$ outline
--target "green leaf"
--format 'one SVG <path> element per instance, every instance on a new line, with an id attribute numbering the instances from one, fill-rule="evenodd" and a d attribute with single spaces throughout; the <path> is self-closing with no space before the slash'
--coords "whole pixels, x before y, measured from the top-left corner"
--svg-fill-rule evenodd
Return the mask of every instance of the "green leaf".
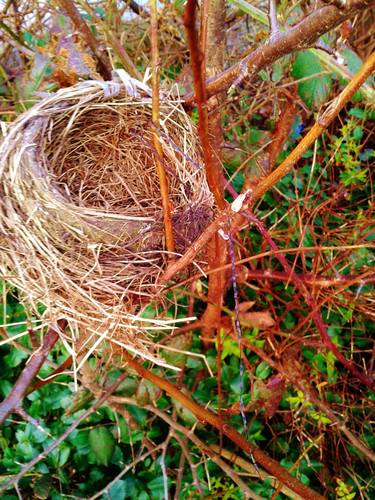
<path id="1" fill-rule="evenodd" d="M 6 365 L 9 367 L 13 368 L 21 364 L 23 360 L 27 358 L 28 354 L 22 351 L 13 348 L 10 353 L 3 358 Z"/>
<path id="2" fill-rule="evenodd" d="M 256 376 L 260 379 L 262 380 L 266 379 L 270 375 L 272 370 L 267 364 L 265 361 L 262 361 L 257 367 L 255 371 Z"/>
<path id="3" fill-rule="evenodd" d="M 332 86 L 332 77 L 328 74 L 320 74 L 324 69 L 319 60 L 314 54 L 308 51 L 303 51 L 298 54 L 294 63 L 292 66 L 292 76 L 297 79 L 308 78 L 308 79 L 298 83 L 298 91 L 299 95 L 302 99 L 311 109 L 318 108 L 325 102 L 326 102 L 330 94 Z"/>
<path id="4" fill-rule="evenodd" d="M 90 447 L 96 458 L 97 464 L 107 466 L 109 463 L 113 455 L 115 447 L 115 440 L 112 434 L 107 427 L 99 427 L 91 430 L 89 434 L 89 441 Z"/>

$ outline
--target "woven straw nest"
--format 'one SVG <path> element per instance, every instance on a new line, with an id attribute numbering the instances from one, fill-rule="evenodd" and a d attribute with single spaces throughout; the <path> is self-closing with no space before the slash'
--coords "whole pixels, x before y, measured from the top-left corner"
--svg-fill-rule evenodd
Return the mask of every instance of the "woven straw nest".
<path id="1" fill-rule="evenodd" d="M 1 209 L 0 214 L 0 272 L 6 280 L 17 287 L 30 307 L 34 329 L 63 318 L 69 321 L 71 336 L 66 343 L 75 351 L 90 353 L 106 338 L 148 358 L 151 343 L 144 331 L 171 327 L 171 321 L 142 318 L 142 308 L 160 293 L 159 277 L 167 263 L 163 232 L 163 215 L 158 178 L 155 163 L 156 154 L 152 144 L 151 99 L 148 87 L 122 74 L 122 81 L 103 82 L 95 81 L 81 83 L 48 96 L 17 119 L 8 130 L 0 146 Z M 159 133 L 164 155 L 162 160 L 168 176 L 177 252 L 183 252 L 200 233 L 211 219 L 212 200 L 201 165 L 199 150 L 194 127 L 177 100 L 166 98 L 161 100 Z M 40 303 L 44 305 L 42 314 Z"/>

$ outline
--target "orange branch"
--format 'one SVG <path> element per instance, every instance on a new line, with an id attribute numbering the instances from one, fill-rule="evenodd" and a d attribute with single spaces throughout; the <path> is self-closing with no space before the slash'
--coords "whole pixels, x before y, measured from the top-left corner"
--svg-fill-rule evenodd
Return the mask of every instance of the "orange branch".
<path id="1" fill-rule="evenodd" d="M 173 230 L 170 205 L 168 180 L 166 172 L 162 163 L 163 151 L 158 134 L 160 118 L 160 66 L 158 46 L 158 28 L 157 7 L 156 0 L 151 0 L 150 4 L 151 24 L 151 44 L 152 66 L 152 118 L 155 129 L 153 133 L 153 142 L 157 155 L 155 155 L 155 161 L 159 178 L 161 196 L 163 208 L 165 237 L 166 241 L 166 248 L 170 253 L 169 257 L 172 258 L 175 250 Z"/>
<path id="2" fill-rule="evenodd" d="M 195 402 L 176 387 L 164 378 L 162 378 L 145 368 L 131 357 L 131 356 L 124 351 L 124 356 L 129 366 L 137 372 L 142 377 L 162 389 L 172 398 L 178 401 L 186 408 L 193 412 L 197 419 L 204 423 L 208 423 L 224 434 L 248 454 L 252 453 L 255 459 L 261 466 L 296 493 L 303 497 L 306 500 L 319 500 L 324 498 L 322 496 L 300 482 L 295 478 L 275 460 L 271 458 L 254 445 L 248 441 L 231 426 L 223 421 L 215 414 Z"/>

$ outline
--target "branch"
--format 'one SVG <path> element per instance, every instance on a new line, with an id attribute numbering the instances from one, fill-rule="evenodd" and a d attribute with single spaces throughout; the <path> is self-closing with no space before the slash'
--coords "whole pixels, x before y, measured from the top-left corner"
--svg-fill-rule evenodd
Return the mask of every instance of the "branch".
<path id="1" fill-rule="evenodd" d="M 279 29 L 277 17 L 277 0 L 269 0 L 269 14 L 268 14 L 270 29 L 270 36 L 273 37 L 279 34 Z"/>
<path id="2" fill-rule="evenodd" d="M 18 410 L 30 384 L 37 374 L 45 361 L 49 353 L 59 338 L 58 332 L 52 328 L 50 328 L 44 337 L 43 342 L 39 350 L 34 353 L 29 359 L 21 374 L 10 392 L 0 405 L 0 425 L 12 413 Z M 64 329 L 67 323 L 65 320 L 60 320 L 58 323 L 59 328 Z"/>
<path id="3" fill-rule="evenodd" d="M 101 53 L 99 43 L 96 39 L 85 21 L 80 14 L 77 8 L 71 0 L 58 0 L 63 10 L 67 13 L 76 29 L 81 33 L 85 41 L 90 48 L 97 61 L 98 71 L 105 80 L 111 80 L 111 66 L 108 59 L 105 54 Z"/>
<path id="4" fill-rule="evenodd" d="M 223 421 L 215 414 L 195 402 L 167 380 L 158 376 L 144 367 L 136 361 L 132 359 L 130 355 L 124 351 L 124 356 L 129 366 L 137 372 L 142 377 L 165 391 L 169 396 L 178 401 L 186 408 L 188 409 L 202 422 L 208 423 L 224 434 L 247 453 L 252 454 L 257 462 L 266 470 L 280 481 L 306 500 L 314 500 L 323 499 L 323 497 L 308 487 L 302 484 L 277 462 L 247 440 L 231 426 Z"/>
<path id="5" fill-rule="evenodd" d="M 151 37 L 152 75 L 152 119 L 155 130 L 152 137 L 154 146 L 157 153 L 155 160 L 159 179 L 160 191 L 162 201 L 164 222 L 164 227 L 166 244 L 166 248 L 169 253 L 169 258 L 172 258 L 175 251 L 174 237 L 169 196 L 168 178 L 162 161 L 163 157 L 163 151 L 158 132 L 160 124 L 160 66 L 158 46 L 158 17 L 156 0 L 150 0 L 151 23 L 150 27 Z"/>
<path id="6" fill-rule="evenodd" d="M 72 432 L 75 429 L 80 425 L 80 423 L 88 417 L 104 404 L 108 398 L 128 376 L 128 372 L 125 372 L 112 384 L 94 404 L 74 421 L 64 432 L 59 438 L 54 441 L 41 453 L 26 464 L 22 466 L 21 471 L 15 475 L 8 481 L 0 486 L 0 493 L 7 490 L 12 486 L 16 486 L 19 480 L 38 463 L 43 460 L 67 438 Z"/>
<path id="7" fill-rule="evenodd" d="M 279 32 L 276 36 L 272 35 L 259 47 L 249 55 L 219 75 L 207 81 L 206 90 L 208 97 L 227 90 L 238 83 L 244 78 L 251 78 L 257 75 L 260 70 L 286 55 L 314 46 L 317 40 L 324 34 L 328 32 L 340 24 L 345 20 L 353 16 L 358 12 L 367 8 L 375 2 L 372 0 L 350 2 L 350 6 L 346 8 L 338 8 L 333 5 L 328 5 L 316 10 L 302 20 L 296 25 L 283 32 Z M 185 95 L 185 103 L 190 106 L 198 98 L 190 93 Z"/>
<path id="8" fill-rule="evenodd" d="M 329 335 L 325 324 L 319 312 L 318 307 L 308 289 L 302 280 L 300 280 L 286 259 L 284 255 L 278 252 L 279 249 L 276 244 L 270 236 L 268 232 L 259 219 L 250 213 L 245 215 L 255 226 L 263 237 L 264 241 L 266 241 L 285 270 L 290 276 L 290 280 L 297 287 L 304 297 L 306 302 L 310 308 L 310 313 L 320 334 L 324 346 L 335 355 L 338 361 L 360 381 L 365 385 L 371 389 L 375 389 L 375 382 L 372 376 L 367 375 L 360 371 L 349 361 L 345 357 L 331 339 Z"/>
<path id="9" fill-rule="evenodd" d="M 195 257 L 203 248 L 216 232 L 225 227 L 226 220 L 231 217 L 233 218 L 232 231 L 238 231 L 244 224 L 244 218 L 241 214 L 241 211 L 249 209 L 260 198 L 279 181 L 282 177 L 288 173 L 296 163 L 322 133 L 330 124 L 365 81 L 372 73 L 375 68 L 375 52 L 367 60 L 344 89 L 323 114 L 318 121 L 289 155 L 275 170 L 258 184 L 248 198 L 244 197 L 242 208 L 233 216 L 234 211 L 230 208 L 223 211 L 216 218 L 205 230 L 195 242 L 189 248 L 183 256 L 167 268 L 161 279 L 164 282 L 168 281 L 177 273 L 192 262 Z"/>
<path id="10" fill-rule="evenodd" d="M 318 120 L 306 135 L 284 161 L 268 176 L 259 183 L 255 188 L 251 196 L 253 203 L 261 197 L 283 177 L 287 174 L 306 151 L 312 146 L 315 141 L 331 123 L 368 77 L 372 74 L 375 69 L 375 51 L 366 61 L 361 68 L 340 94 L 334 99 L 330 106 L 326 109 Z"/>

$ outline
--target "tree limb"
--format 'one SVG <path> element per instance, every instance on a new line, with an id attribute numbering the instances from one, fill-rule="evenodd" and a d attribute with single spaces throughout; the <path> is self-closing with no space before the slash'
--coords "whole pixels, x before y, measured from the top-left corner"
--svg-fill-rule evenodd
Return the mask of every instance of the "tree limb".
<path id="1" fill-rule="evenodd" d="M 289 28 L 284 32 L 273 34 L 259 47 L 246 57 L 225 71 L 215 77 L 208 80 L 206 86 L 207 98 L 221 92 L 226 91 L 237 84 L 245 78 L 252 78 L 262 69 L 271 64 L 283 56 L 306 49 L 315 45 L 319 37 L 333 29 L 347 19 L 354 16 L 358 12 L 367 8 L 374 4 L 374 0 L 365 0 L 361 1 L 355 0 L 343 8 L 339 8 L 334 5 L 326 5 L 314 11 L 294 26 Z M 195 101 L 197 97 L 190 93 L 185 95 L 185 104 L 192 105 Z"/>

